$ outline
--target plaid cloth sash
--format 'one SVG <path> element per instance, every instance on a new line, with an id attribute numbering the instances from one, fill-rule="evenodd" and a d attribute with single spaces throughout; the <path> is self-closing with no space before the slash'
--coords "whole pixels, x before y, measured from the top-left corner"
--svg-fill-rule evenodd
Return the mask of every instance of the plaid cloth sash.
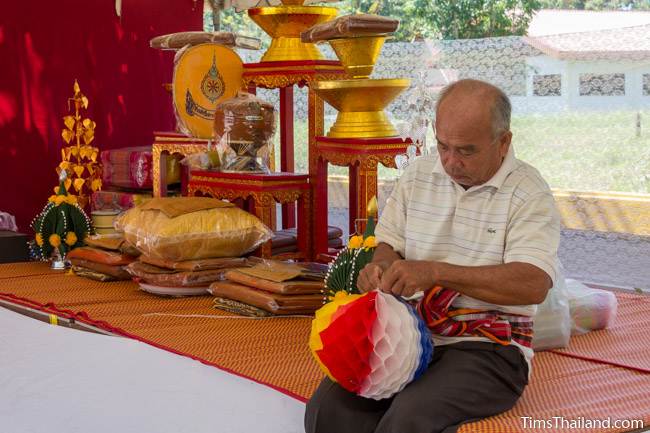
<path id="1" fill-rule="evenodd" d="M 436 286 L 425 292 L 424 296 L 415 307 L 433 334 L 444 336 L 479 336 L 486 337 L 497 344 L 508 345 L 513 341 L 525 347 L 532 347 L 533 321 L 531 317 L 505 313 L 498 311 L 461 308 L 455 309 L 451 308 L 451 303 L 461 294 L 456 291 Z"/>

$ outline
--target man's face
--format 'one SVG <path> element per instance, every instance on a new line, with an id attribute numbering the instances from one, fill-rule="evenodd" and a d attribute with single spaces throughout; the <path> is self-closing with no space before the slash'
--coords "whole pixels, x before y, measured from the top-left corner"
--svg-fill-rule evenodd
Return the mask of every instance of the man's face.
<path id="1" fill-rule="evenodd" d="M 466 187 L 478 185 L 485 183 L 497 172 L 508 150 L 512 135 L 509 131 L 494 137 L 492 132 L 489 103 L 481 101 L 451 99 L 454 95 L 449 95 L 442 103 L 438 109 L 436 120 L 436 130 L 437 148 L 445 171 L 455 182 Z"/>

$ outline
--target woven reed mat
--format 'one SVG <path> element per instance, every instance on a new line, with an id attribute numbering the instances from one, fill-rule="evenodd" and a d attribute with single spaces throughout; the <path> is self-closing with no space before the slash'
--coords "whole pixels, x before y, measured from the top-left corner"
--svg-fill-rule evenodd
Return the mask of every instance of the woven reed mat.
<path id="1" fill-rule="evenodd" d="M 650 425 L 650 375 L 623 368 L 566 357 L 547 352 L 535 354 L 531 384 L 526 387 L 522 396 L 513 409 L 499 415 L 487 418 L 481 421 L 462 425 L 457 433 L 513 433 L 517 432 L 536 433 L 581 433 L 624 432 L 639 429 L 625 428 L 614 428 L 614 420 L 632 420 L 641 419 L 646 427 Z M 588 420 L 600 420 L 611 419 L 611 428 L 568 428 L 562 424 L 554 425 L 550 428 L 528 428 L 532 424 L 524 424 L 523 417 L 554 422 L 554 417 L 563 417 L 567 421 L 583 419 Z"/>
<path id="2" fill-rule="evenodd" d="M 0 265 L 0 282 L 4 279 L 11 278 L 32 276 L 39 275 L 51 275 L 52 271 L 46 263 L 23 262 L 19 263 L 9 263 Z"/>
<path id="3" fill-rule="evenodd" d="M 50 270 L 42 263 L 0 265 L 0 298 L 67 315 L 117 333 L 135 338 L 176 353 L 180 353 L 260 382 L 304 401 L 313 393 L 322 376 L 307 348 L 311 319 L 305 318 L 240 319 L 233 315 L 213 309 L 211 297 L 179 298 L 162 298 L 142 292 L 134 282 L 101 283 Z M 570 419 L 641 419 L 650 426 L 650 375 L 641 371 L 549 352 L 535 354 L 532 381 L 514 408 L 503 414 L 461 426 L 458 433 L 563 432 L 577 431 L 569 428 L 524 429 L 523 416 L 545 421 L 560 416 Z M 604 358 L 632 352 L 627 343 L 612 337 L 609 333 L 630 332 L 627 328 L 642 316 L 643 308 L 634 295 L 617 294 L 619 301 L 619 312 L 612 330 L 592 332 L 592 346 L 580 343 L 577 350 L 584 346 L 594 349 L 612 343 L 616 348 L 603 349 Z M 650 358 L 650 333 L 635 332 L 640 358 Z M 580 432 L 622 432 L 626 429 L 581 429 Z M 626 358 L 610 358 L 632 362 L 629 354 Z"/>

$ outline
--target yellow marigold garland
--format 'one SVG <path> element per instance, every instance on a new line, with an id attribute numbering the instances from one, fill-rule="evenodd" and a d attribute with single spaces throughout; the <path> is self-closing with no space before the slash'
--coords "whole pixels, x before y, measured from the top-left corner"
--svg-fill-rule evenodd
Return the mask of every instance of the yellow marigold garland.
<path id="1" fill-rule="evenodd" d="M 66 235 L 65 242 L 67 245 L 72 246 L 77 243 L 78 239 L 75 233 L 71 231 L 69 231 Z"/>
<path id="2" fill-rule="evenodd" d="M 363 245 L 362 245 L 366 250 L 370 248 L 375 248 L 377 245 L 375 236 L 369 236 L 363 241 Z"/>
<path id="3" fill-rule="evenodd" d="M 357 249 L 362 247 L 364 242 L 363 237 L 364 236 L 356 235 L 350 238 L 348 244 L 348 248 L 353 249 Z"/>
<path id="4" fill-rule="evenodd" d="M 48 240 L 51 246 L 55 248 L 57 248 L 59 247 L 61 243 L 61 239 L 59 235 L 57 234 L 51 234 Z"/>

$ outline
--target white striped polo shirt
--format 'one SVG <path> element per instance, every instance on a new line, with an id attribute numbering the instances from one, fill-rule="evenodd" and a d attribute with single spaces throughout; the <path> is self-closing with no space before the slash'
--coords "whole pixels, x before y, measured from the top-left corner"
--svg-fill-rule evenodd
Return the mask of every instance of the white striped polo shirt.
<path id="1" fill-rule="evenodd" d="M 421 260 L 438 261 L 465 266 L 497 265 L 512 262 L 524 262 L 534 265 L 547 273 L 554 282 L 558 276 L 557 252 L 560 236 L 560 220 L 550 188 L 535 168 L 515 158 L 513 146 L 511 145 L 501 166 L 489 181 L 466 190 L 447 175 L 437 154 L 419 158 L 409 166 L 398 182 L 387 202 L 376 227 L 376 239 L 389 245 L 407 260 Z M 488 303 L 461 294 L 451 305 L 457 308 L 477 308 L 530 316 L 535 316 L 536 305 L 505 306 Z M 432 336 L 436 345 L 455 343 L 459 341 L 490 341 L 483 337 L 452 337 Z M 513 342 L 524 354 L 530 366 L 533 351 Z"/>

